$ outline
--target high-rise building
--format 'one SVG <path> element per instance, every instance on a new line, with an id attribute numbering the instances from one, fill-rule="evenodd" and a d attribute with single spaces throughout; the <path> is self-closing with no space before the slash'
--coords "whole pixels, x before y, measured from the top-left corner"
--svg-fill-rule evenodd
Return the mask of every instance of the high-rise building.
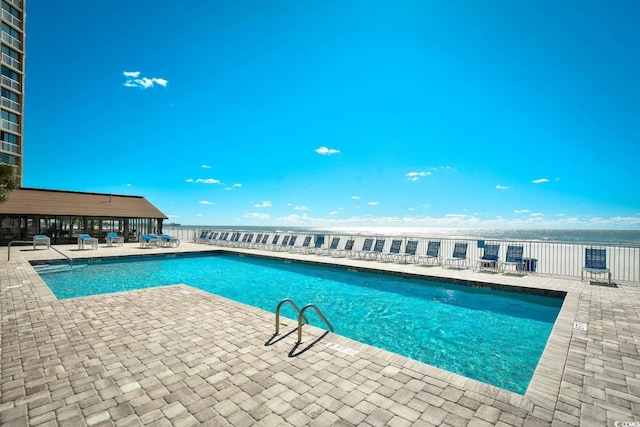
<path id="1" fill-rule="evenodd" d="M 19 185 L 22 186 L 23 178 L 23 119 L 24 105 L 23 101 L 24 87 L 25 43 L 25 0 L 0 0 L 2 4 L 1 15 L 1 56 L 0 60 L 1 70 L 1 109 L 0 130 L 1 134 L 0 141 L 0 163 L 15 166 Z"/>

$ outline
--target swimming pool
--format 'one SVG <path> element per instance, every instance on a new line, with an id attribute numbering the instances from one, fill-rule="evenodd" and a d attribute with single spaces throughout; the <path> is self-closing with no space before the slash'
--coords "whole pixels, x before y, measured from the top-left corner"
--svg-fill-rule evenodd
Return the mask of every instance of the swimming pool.
<path id="1" fill-rule="evenodd" d="M 44 281 L 59 299 L 182 283 L 272 312 L 283 298 L 292 298 L 300 307 L 308 303 L 316 304 L 333 325 L 337 334 L 521 394 L 525 392 L 547 341 L 563 300 L 559 298 L 460 285 L 374 273 L 350 271 L 343 267 L 328 267 L 232 254 L 200 256 L 181 255 L 127 259 L 95 259 L 84 268 L 41 275 Z M 281 315 L 297 319 L 296 313 L 285 304 Z M 324 328 L 324 324 L 312 313 L 308 313 L 311 324 Z"/>

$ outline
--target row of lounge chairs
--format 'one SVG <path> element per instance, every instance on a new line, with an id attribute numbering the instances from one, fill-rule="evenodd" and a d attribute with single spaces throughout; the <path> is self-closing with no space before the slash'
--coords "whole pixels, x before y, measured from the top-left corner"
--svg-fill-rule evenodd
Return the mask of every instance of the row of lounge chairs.
<path id="1" fill-rule="evenodd" d="M 365 238 L 360 249 L 354 248 L 355 239 L 347 239 L 343 247 L 339 247 L 341 237 L 333 237 L 329 245 L 325 245 L 325 237 L 321 235 L 315 236 L 315 242 L 313 236 L 306 236 L 301 245 L 296 245 L 298 236 L 276 234 L 272 236 L 262 233 L 250 233 L 215 231 L 204 231 L 197 237 L 196 242 L 225 246 L 240 247 L 281 251 L 288 251 L 294 253 L 325 255 L 337 257 L 348 257 L 357 259 L 399 263 L 410 263 L 427 266 L 441 266 L 447 268 L 466 268 L 470 265 L 467 253 L 468 243 L 459 242 L 455 244 L 451 257 L 445 258 L 441 256 L 441 241 L 429 241 L 425 254 L 417 254 L 418 240 L 408 239 L 403 252 L 402 249 L 403 239 L 392 239 L 389 249 L 385 252 L 386 239 Z M 513 266 L 515 271 L 519 273 L 524 272 L 523 247 L 509 245 L 505 261 L 499 261 L 497 256 L 500 245 L 487 245 L 483 255 L 476 263 L 474 269 L 492 269 L 496 271 L 503 271 L 508 267 Z"/>
<path id="2" fill-rule="evenodd" d="M 343 247 L 339 247 L 342 237 L 334 237 L 327 243 L 324 235 L 306 236 L 301 244 L 297 245 L 298 235 L 289 235 L 245 232 L 203 231 L 197 238 L 195 242 L 224 246 L 239 247 L 307 254 L 312 254 L 399 263 L 410 263 L 426 266 L 441 266 L 445 268 L 456 268 L 460 269 L 471 268 L 475 271 L 487 270 L 493 272 L 512 273 L 520 275 L 535 271 L 534 259 L 524 258 L 524 249 L 523 245 L 508 244 L 503 261 L 499 259 L 500 244 L 492 243 L 483 244 L 483 253 L 477 260 L 468 259 L 468 242 L 455 242 L 451 256 L 443 257 L 441 251 L 441 242 L 437 240 L 429 241 L 425 252 L 421 254 L 417 253 L 419 240 L 408 239 L 403 252 L 401 247 L 405 239 L 392 239 L 389 249 L 385 253 L 386 239 L 365 238 L 360 249 L 354 248 L 355 239 L 347 238 Z M 582 280 L 585 273 L 593 274 L 606 274 L 611 283 L 611 272 L 606 266 L 606 250 L 599 248 L 586 248 L 585 265 L 582 271 Z"/>

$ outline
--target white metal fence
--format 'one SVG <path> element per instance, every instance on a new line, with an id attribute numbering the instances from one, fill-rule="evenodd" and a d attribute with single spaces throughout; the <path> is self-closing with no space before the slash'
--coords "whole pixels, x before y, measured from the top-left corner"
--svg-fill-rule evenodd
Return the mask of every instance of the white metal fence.
<path id="1" fill-rule="evenodd" d="M 553 276 L 578 278 L 582 276 L 585 259 L 585 250 L 589 248 L 601 248 L 606 250 L 606 265 L 612 275 L 612 281 L 618 283 L 622 282 L 640 284 L 640 245 L 614 245 L 541 241 L 493 240 L 457 239 L 379 235 L 370 235 L 282 233 L 276 233 L 272 231 L 264 231 L 233 229 L 216 231 L 241 232 L 240 244 L 246 232 L 254 235 L 254 242 L 258 234 L 269 235 L 268 240 L 270 244 L 275 234 L 280 234 L 280 243 L 285 236 L 297 235 L 295 247 L 301 247 L 306 236 L 313 236 L 310 247 L 314 244 L 316 236 L 324 236 L 323 248 L 328 248 L 334 236 L 340 239 L 337 249 L 343 249 L 348 240 L 354 240 L 353 251 L 361 251 L 365 239 L 385 240 L 382 253 L 388 253 L 393 240 L 402 240 L 400 254 L 404 254 L 408 241 L 417 241 L 416 256 L 425 255 L 429 241 L 440 241 L 440 258 L 450 258 L 453 253 L 453 248 L 456 242 L 467 242 L 467 267 L 471 268 L 483 254 L 483 248 L 488 244 L 499 244 L 499 261 L 505 260 L 507 246 L 523 246 L 524 273 Z M 195 241 L 205 229 L 183 229 L 177 228 L 164 231 L 186 241 Z"/>

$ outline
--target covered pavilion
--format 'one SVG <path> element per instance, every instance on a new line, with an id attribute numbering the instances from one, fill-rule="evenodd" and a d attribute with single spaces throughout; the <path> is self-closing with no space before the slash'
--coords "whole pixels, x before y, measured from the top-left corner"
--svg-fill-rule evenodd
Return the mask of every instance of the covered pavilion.
<path id="1" fill-rule="evenodd" d="M 163 223 L 168 217 L 142 196 L 121 195 L 31 188 L 20 188 L 9 193 L 8 200 L 0 205 L 0 245 L 6 246 L 9 242 L 19 240 L 31 240 L 34 235 L 47 235 L 53 244 L 74 243 L 80 234 L 88 234 L 102 240 L 108 232 L 116 232 L 128 241 L 136 241 L 140 234 L 161 233 Z"/>

